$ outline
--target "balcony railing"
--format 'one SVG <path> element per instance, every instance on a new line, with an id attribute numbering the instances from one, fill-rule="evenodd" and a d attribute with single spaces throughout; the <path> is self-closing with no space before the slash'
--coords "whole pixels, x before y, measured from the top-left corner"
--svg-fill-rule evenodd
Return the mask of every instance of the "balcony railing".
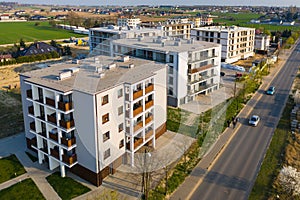
<path id="1" fill-rule="evenodd" d="M 50 122 L 56 125 L 57 121 L 56 123 L 56 116 L 51 115 L 47 115 L 48 122 Z"/>
<path id="2" fill-rule="evenodd" d="M 62 101 L 58 102 L 58 108 L 63 111 L 68 111 L 72 109 L 73 109 L 73 105 L 72 102 L 60 102 Z"/>
<path id="3" fill-rule="evenodd" d="M 141 128 L 143 127 L 143 121 L 141 121 L 137 123 L 134 127 L 134 132 L 135 132 Z"/>
<path id="4" fill-rule="evenodd" d="M 210 64 L 196 68 L 192 69 L 188 69 L 188 73 L 192 74 L 195 73 L 208 69 L 212 67 L 214 65 L 211 64 Z"/>
<path id="5" fill-rule="evenodd" d="M 64 146 L 70 147 L 75 144 L 76 144 L 76 138 L 75 137 L 70 139 L 68 138 L 62 137 L 61 140 L 61 144 L 66 145 Z"/>
<path id="6" fill-rule="evenodd" d="M 69 165 L 71 165 L 75 163 L 76 161 L 77 163 L 77 155 L 75 154 L 71 155 L 73 156 L 63 155 L 63 162 L 64 162 Z"/>
<path id="7" fill-rule="evenodd" d="M 75 126 L 74 120 L 67 121 L 61 120 L 59 122 L 61 127 L 66 128 L 64 129 L 69 129 Z"/>
<path id="8" fill-rule="evenodd" d="M 145 119 L 145 124 L 146 124 L 150 123 L 153 119 L 153 116 L 150 116 Z"/>
<path id="9" fill-rule="evenodd" d="M 50 155 L 54 157 L 59 160 L 59 152 L 56 150 L 51 148 L 50 151 Z"/>
<path id="10" fill-rule="evenodd" d="M 49 132 L 49 138 L 57 142 L 58 142 L 58 134 L 57 133 L 55 134 Z"/>
<path id="11" fill-rule="evenodd" d="M 46 104 L 50 106 L 55 107 L 55 100 L 50 98 L 46 97 Z"/>
<path id="12" fill-rule="evenodd" d="M 27 95 L 27 99 L 28 98 L 32 99 L 32 89 L 26 91 Z"/>
<path id="13" fill-rule="evenodd" d="M 137 107 L 137 108 L 133 110 L 133 116 L 135 116 L 139 114 L 143 111 L 143 107 L 141 106 Z"/>
<path id="14" fill-rule="evenodd" d="M 145 88 L 145 92 L 146 94 L 154 90 L 154 86 L 155 85 L 151 84 L 149 85 Z"/>
<path id="15" fill-rule="evenodd" d="M 34 131 L 36 131 L 35 124 L 35 122 L 31 122 L 30 125 L 30 129 Z"/>
<path id="16" fill-rule="evenodd" d="M 29 106 L 28 109 L 28 113 L 32 115 L 34 115 L 34 107 L 33 106 Z"/>
<path id="17" fill-rule="evenodd" d="M 145 108 L 146 109 L 147 109 L 151 107 L 152 105 L 153 107 L 154 102 L 155 101 L 151 100 L 147 102 L 146 101 Z"/>
<path id="18" fill-rule="evenodd" d="M 153 130 L 149 130 L 146 134 L 145 136 L 145 140 L 149 139 L 153 134 Z"/>
<path id="19" fill-rule="evenodd" d="M 143 90 L 141 89 L 142 90 L 135 91 L 133 94 L 133 100 L 134 100 L 142 96 L 143 94 Z"/>

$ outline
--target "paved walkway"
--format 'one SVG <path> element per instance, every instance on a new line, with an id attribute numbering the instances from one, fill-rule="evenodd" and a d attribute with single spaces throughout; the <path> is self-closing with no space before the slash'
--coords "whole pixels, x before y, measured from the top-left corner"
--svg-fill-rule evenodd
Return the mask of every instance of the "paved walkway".
<path id="1" fill-rule="evenodd" d="M 199 177 L 203 177 L 203 176 L 209 169 L 211 165 L 222 150 L 231 139 L 240 126 L 239 122 L 235 129 L 228 128 L 220 135 L 218 139 L 210 149 L 203 157 L 196 167 L 194 169 L 191 174 L 187 177 L 182 185 L 171 195 L 170 200 L 181 200 L 188 199 L 191 190 L 199 185 Z M 279 57 L 280 59 L 276 65 L 276 67 L 270 69 L 270 74 L 263 78 L 263 83 L 260 87 L 258 91 L 242 110 L 238 116 L 241 120 L 247 120 L 252 109 L 257 100 L 260 98 L 259 92 L 265 91 L 269 86 L 273 77 L 277 74 L 288 58 L 290 54 L 291 50 L 282 51 Z"/>

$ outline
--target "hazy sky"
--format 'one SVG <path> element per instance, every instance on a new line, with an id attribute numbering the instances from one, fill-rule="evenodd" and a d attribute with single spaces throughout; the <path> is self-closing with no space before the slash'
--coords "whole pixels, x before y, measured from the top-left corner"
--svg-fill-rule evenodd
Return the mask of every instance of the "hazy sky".
<path id="1" fill-rule="evenodd" d="M 71 5 L 114 5 L 159 5 L 232 5 L 236 5 L 270 6 L 291 6 L 291 5 L 295 6 L 300 7 L 300 0 L 252 0 L 248 1 L 242 0 L 214 0 L 210 1 L 206 0 L 47 0 L 5 0 L 3 1 L 12 2 L 25 3 L 44 4 L 48 4 Z"/>

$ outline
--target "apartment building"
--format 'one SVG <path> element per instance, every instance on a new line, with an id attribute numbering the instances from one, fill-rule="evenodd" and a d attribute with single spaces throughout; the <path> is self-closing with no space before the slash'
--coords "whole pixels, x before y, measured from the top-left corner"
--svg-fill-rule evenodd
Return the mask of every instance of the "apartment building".
<path id="1" fill-rule="evenodd" d="M 165 23 L 161 24 L 156 28 L 163 31 L 163 36 L 178 37 L 178 38 L 189 39 L 190 37 L 190 36 L 192 25 L 188 18 L 170 18 L 172 19 L 168 19 Z"/>
<path id="2" fill-rule="evenodd" d="M 110 43 L 111 41 L 116 39 L 133 38 L 140 36 L 157 36 L 162 35 L 162 31 L 158 29 L 144 28 L 135 28 L 131 29 L 126 26 L 115 26 L 111 25 L 107 27 L 103 27 L 93 28 L 89 29 L 89 35 L 90 53 L 95 56 L 98 55 L 110 55 L 111 50 L 110 47 Z"/>
<path id="3" fill-rule="evenodd" d="M 114 173 L 117 167 L 124 163 L 134 165 L 136 152 L 140 150 L 144 145 L 150 145 L 155 148 L 155 139 L 166 131 L 166 107 L 167 103 L 166 78 L 167 69 L 166 64 L 138 59 L 132 59 L 127 56 L 115 58 L 100 56 L 83 60 L 81 64 L 61 63 L 44 69 L 27 72 L 20 75 L 22 101 L 27 147 L 37 152 L 38 160 L 40 164 L 47 162 L 50 170 L 59 168 L 62 176 L 69 170 L 97 186 L 101 185 L 103 179 L 109 174 Z"/>
<path id="4" fill-rule="evenodd" d="M 192 24 L 193 22 L 193 27 L 191 28 L 196 28 L 209 25 L 213 24 L 213 18 L 209 17 L 206 17 L 202 16 L 200 17 L 196 17 L 191 20 Z"/>
<path id="5" fill-rule="evenodd" d="M 136 18 L 134 17 L 130 18 L 120 17 L 122 18 L 118 18 L 117 22 L 117 26 L 122 27 L 130 27 L 128 28 L 133 29 L 138 28 L 139 25 L 140 27 L 141 22 L 140 18 Z"/>
<path id="6" fill-rule="evenodd" d="M 254 44 L 255 48 L 256 51 L 261 52 L 263 51 L 264 52 L 268 51 L 270 46 L 270 36 L 265 34 L 256 34 L 255 36 L 255 40 Z"/>
<path id="7" fill-rule="evenodd" d="M 193 28 L 191 31 L 191 37 L 195 38 L 196 40 L 217 43 L 222 45 L 222 51 L 221 56 L 222 62 L 232 63 L 237 61 L 241 59 L 245 59 L 249 57 L 254 55 L 254 50 L 255 28 L 249 28 L 233 26 L 210 26 L 208 27 Z"/>
<path id="8" fill-rule="evenodd" d="M 168 105 L 176 107 L 194 100 L 201 94 L 206 94 L 218 89 L 220 81 L 221 45 L 202 41 L 196 41 L 192 39 L 187 40 L 185 39 L 165 37 L 141 37 L 137 38 L 123 39 L 113 40 L 111 50 L 112 48 L 111 56 L 127 55 L 148 60 L 152 60 L 162 63 L 166 63 L 168 66 L 167 86 L 168 84 Z"/>

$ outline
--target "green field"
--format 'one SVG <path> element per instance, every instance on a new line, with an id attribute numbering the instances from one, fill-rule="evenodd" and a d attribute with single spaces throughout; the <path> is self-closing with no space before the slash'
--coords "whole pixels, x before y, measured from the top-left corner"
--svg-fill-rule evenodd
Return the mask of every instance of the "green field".
<path id="1" fill-rule="evenodd" d="M 71 31 L 64 30 L 51 27 L 48 22 L 38 22 L 39 24 L 37 27 L 35 24 L 36 22 L 3 22 L 1 23 L 0 24 L 0 44 L 6 44 L 19 43 L 21 38 L 26 42 L 32 42 L 38 40 L 42 40 L 63 39 L 73 37 L 71 36 L 78 37 L 85 37 L 88 35 L 83 35 L 74 33 Z"/>

